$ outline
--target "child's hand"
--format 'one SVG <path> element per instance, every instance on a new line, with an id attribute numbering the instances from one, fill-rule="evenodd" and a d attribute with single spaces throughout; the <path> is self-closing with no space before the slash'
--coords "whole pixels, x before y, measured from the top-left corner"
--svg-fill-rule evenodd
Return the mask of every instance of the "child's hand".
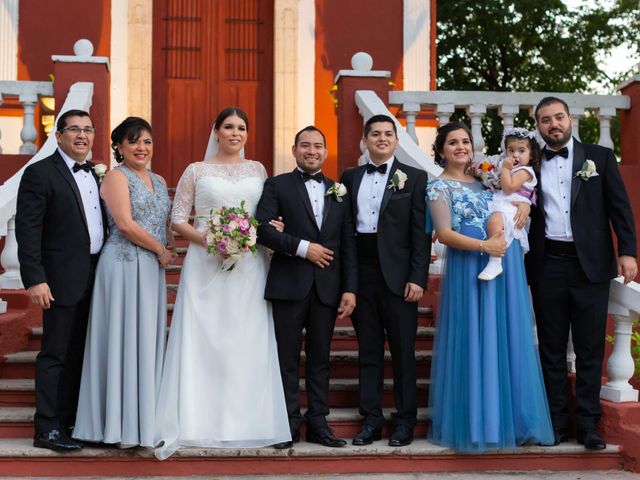
<path id="1" fill-rule="evenodd" d="M 507 156 L 503 161 L 502 168 L 505 169 L 511 170 L 512 169 L 517 165 L 516 160 L 511 156 Z"/>

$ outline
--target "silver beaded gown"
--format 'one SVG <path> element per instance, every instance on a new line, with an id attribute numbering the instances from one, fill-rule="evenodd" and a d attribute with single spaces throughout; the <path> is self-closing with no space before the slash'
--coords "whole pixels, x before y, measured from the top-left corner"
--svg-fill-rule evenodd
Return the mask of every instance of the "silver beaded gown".
<path id="1" fill-rule="evenodd" d="M 107 211 L 110 232 L 102 251 L 97 267 L 85 348 L 79 402 L 73 437 L 80 440 L 152 447 L 155 427 L 155 407 L 161 376 L 164 351 L 167 314 L 165 272 L 158 262 L 155 254 L 130 242 L 118 228 L 111 214 Z M 149 190 L 142 180 L 124 165 L 117 168 L 128 178 L 132 216 L 135 221 L 164 245 L 166 241 L 166 227 L 171 204 L 167 189 L 159 177 L 151 173 L 153 191 Z"/>

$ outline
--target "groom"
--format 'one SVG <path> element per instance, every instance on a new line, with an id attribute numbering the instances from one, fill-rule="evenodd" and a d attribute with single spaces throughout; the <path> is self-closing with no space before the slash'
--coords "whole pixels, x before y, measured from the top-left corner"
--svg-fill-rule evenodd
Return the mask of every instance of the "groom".
<path id="1" fill-rule="evenodd" d="M 75 422 L 88 317 L 96 264 L 106 233 L 106 224 L 99 194 L 98 182 L 91 163 L 86 161 L 94 140 L 95 130 L 89 114 L 80 110 L 69 110 L 58 118 L 56 134 L 58 148 L 52 155 L 31 165 L 24 171 L 18 191 L 16 218 L 16 233 L 22 281 L 28 292 L 31 302 L 44 308 L 42 346 L 36 360 L 35 390 L 36 396 L 35 431 L 34 446 L 62 451 L 77 450 L 82 446 L 71 438 L 71 431 Z"/>
<path id="2" fill-rule="evenodd" d="M 425 198 L 426 172 L 401 163 L 393 156 L 398 143 L 396 126 L 392 118 L 385 115 L 374 115 L 366 123 L 364 129 L 364 141 L 371 158 L 370 163 L 344 172 L 342 181 L 351 193 L 351 205 L 357 233 L 358 269 L 359 286 L 356 309 L 352 318 L 359 344 L 359 362 L 360 412 L 365 418 L 361 431 L 353 440 L 353 445 L 366 445 L 380 439 L 384 420 L 381 405 L 384 374 L 384 347 L 386 334 L 392 358 L 394 395 L 397 412 L 393 414 L 394 430 L 389 440 L 389 446 L 402 446 L 412 443 L 417 410 L 415 345 L 417 326 L 417 302 L 422 296 L 427 280 L 427 268 L 430 257 L 430 239 L 426 233 Z"/>
<path id="3" fill-rule="evenodd" d="M 356 246 L 348 192 L 322 174 L 321 168 L 327 156 L 325 137 L 315 126 L 308 126 L 296 134 L 292 151 L 298 166 L 291 172 L 267 179 L 256 213 L 260 226 L 258 230 L 258 242 L 274 251 L 265 291 L 265 299 L 272 302 L 279 361 L 291 432 L 292 441 L 274 445 L 279 449 L 289 448 L 300 439 L 299 429 L 302 422 L 299 403 L 299 365 L 303 329 L 307 330 L 304 340 L 306 358 L 306 385 L 308 409 L 305 415 L 307 426 L 306 441 L 332 447 L 343 447 L 347 442 L 334 436 L 326 421 L 329 410 L 328 402 L 330 346 L 337 312 L 340 318 L 349 316 L 355 307 L 357 282 Z M 269 219 L 281 217 L 285 227 L 284 232 L 279 232 L 269 224 Z"/>
<path id="4" fill-rule="evenodd" d="M 540 355 L 556 444 L 567 441 L 568 414 L 566 352 L 570 327 L 576 356 L 576 407 L 577 441 L 590 450 L 604 449 L 607 445 L 596 432 L 601 413 L 599 398 L 610 280 L 622 274 L 626 284 L 637 276 L 635 227 L 629 201 L 612 150 L 601 146 L 582 143 L 572 137 L 572 119 L 567 104 L 559 98 L 547 97 L 541 100 L 534 111 L 537 127 L 546 145 L 543 150 L 543 160 L 538 178 L 538 205 L 532 209 L 529 239 L 531 249 L 525 258 L 536 318 Z M 617 235 L 617 258 L 612 240 L 611 226 Z"/>

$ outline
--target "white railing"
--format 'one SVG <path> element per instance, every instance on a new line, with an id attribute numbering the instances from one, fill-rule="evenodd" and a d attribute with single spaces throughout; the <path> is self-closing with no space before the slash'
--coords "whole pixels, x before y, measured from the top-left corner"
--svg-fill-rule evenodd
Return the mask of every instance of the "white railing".
<path id="1" fill-rule="evenodd" d="M 571 114 L 574 118 L 572 135 L 579 139 L 579 120 L 594 111 L 600 123 L 600 135 L 598 144 L 613 149 L 613 142 L 611 136 L 611 120 L 616 114 L 616 110 L 630 110 L 630 97 L 623 95 L 588 95 L 571 93 L 533 92 L 493 92 L 471 91 L 433 91 L 417 92 L 391 91 L 389 95 L 389 103 L 400 108 L 406 119 L 406 133 L 418 144 L 415 126 L 416 116 L 424 109 L 434 109 L 441 125 L 448 123 L 456 108 L 464 109 L 471 119 L 471 128 L 474 139 L 474 157 L 483 159 L 485 143 L 481 133 L 482 121 L 488 109 L 497 109 L 505 128 L 513 127 L 515 116 L 522 110 L 527 110 L 532 117 L 536 105 L 545 96 L 556 96 L 567 102 Z"/>
<path id="2" fill-rule="evenodd" d="M 615 338 L 613 350 L 607 362 L 607 375 L 608 381 L 601 389 L 600 397 L 613 402 L 638 402 L 638 390 L 633 389 L 629 382 L 634 373 L 634 361 L 631 354 L 631 337 L 633 324 L 640 319 L 640 284 L 634 282 L 624 285 L 620 277 L 611 281 L 610 290 L 608 312 L 612 315 L 615 321 Z"/>
<path id="3" fill-rule="evenodd" d="M 24 289 L 20 276 L 17 254 L 17 243 L 15 237 L 15 219 L 17 195 L 18 189 L 22 175 L 27 166 L 48 157 L 55 151 L 57 144 L 54 131 L 52 131 L 41 149 L 19 170 L 0 187 L 0 237 L 6 236 L 4 249 L 0 257 L 0 262 L 5 271 L 0 277 L 0 289 Z M 79 82 L 71 85 L 66 99 L 60 111 L 60 114 L 72 109 L 77 109 L 89 111 L 92 104 L 93 92 L 93 83 L 87 82 Z M 2 84 L 11 82 L 0 82 Z"/>
<path id="4" fill-rule="evenodd" d="M 24 110 L 23 121 L 23 126 L 21 130 L 20 136 L 23 142 L 19 149 L 19 154 L 28 154 L 32 155 L 36 153 L 37 149 L 35 142 L 37 138 L 37 132 L 35 124 L 35 108 L 39 97 L 52 97 L 54 93 L 52 82 L 29 81 L 0 81 L 0 106 L 3 101 L 3 97 L 12 96 L 17 97 Z M 2 153 L 1 146 L 0 153 Z"/>

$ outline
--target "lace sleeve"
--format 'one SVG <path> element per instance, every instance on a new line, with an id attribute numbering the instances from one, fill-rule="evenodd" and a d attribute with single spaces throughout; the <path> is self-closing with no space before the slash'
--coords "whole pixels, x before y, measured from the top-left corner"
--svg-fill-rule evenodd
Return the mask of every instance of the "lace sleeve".
<path id="1" fill-rule="evenodd" d="M 262 163 L 258 161 L 255 161 L 256 170 L 258 175 L 263 181 L 267 179 L 268 177 L 267 171 Z"/>
<path id="2" fill-rule="evenodd" d="M 195 183 L 196 171 L 195 164 L 191 163 L 184 171 L 178 183 L 175 194 L 171 218 L 173 224 L 181 224 L 187 222 L 189 219 L 194 202 L 195 192 Z"/>
<path id="3" fill-rule="evenodd" d="M 427 201 L 429 217 L 434 230 L 445 229 L 452 229 L 451 212 L 451 193 L 446 183 L 437 180 L 428 184 L 427 189 Z"/>

